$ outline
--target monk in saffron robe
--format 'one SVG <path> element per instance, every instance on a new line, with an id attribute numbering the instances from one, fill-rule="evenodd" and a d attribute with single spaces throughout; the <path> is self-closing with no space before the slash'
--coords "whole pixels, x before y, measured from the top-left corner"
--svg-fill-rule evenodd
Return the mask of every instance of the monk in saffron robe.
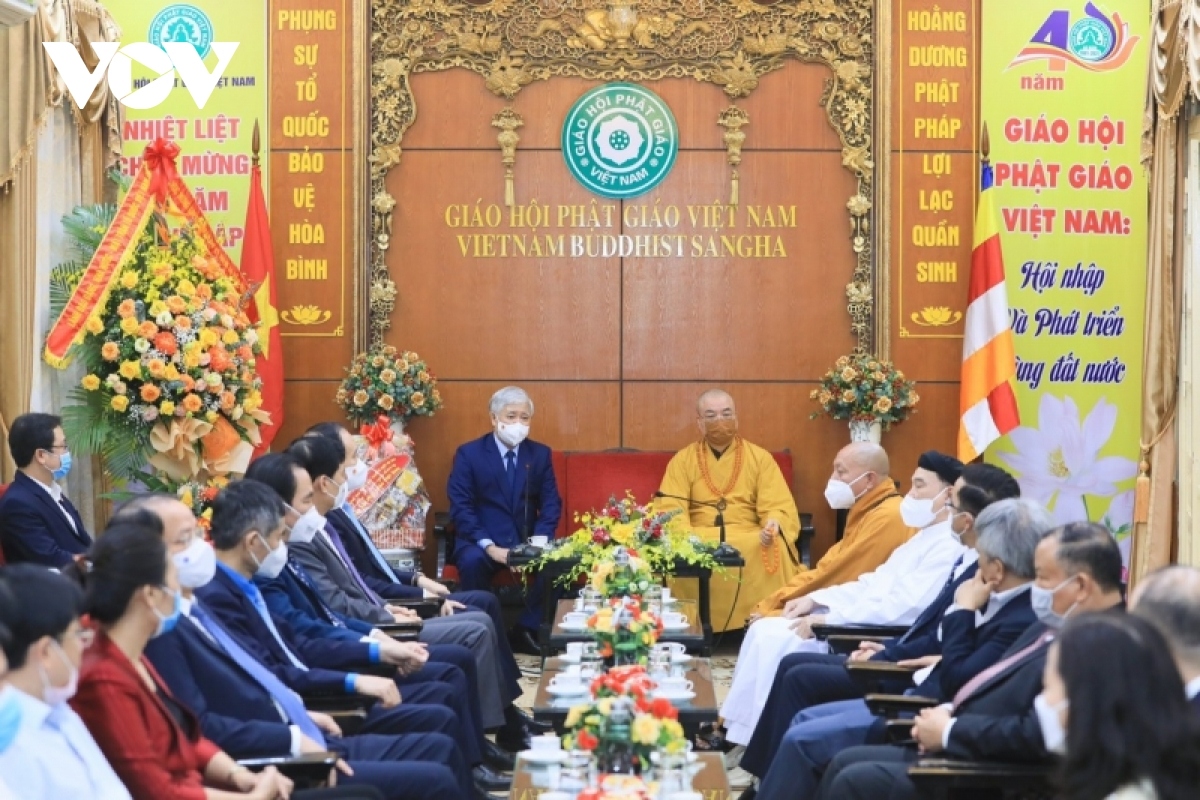
<path id="1" fill-rule="evenodd" d="M 739 550 L 746 563 L 744 569 L 730 568 L 725 574 L 711 576 L 711 620 L 715 631 L 742 627 L 755 604 L 774 591 L 785 586 L 799 567 L 789 543 L 795 540 L 799 530 L 799 517 L 792 494 L 775 460 L 768 451 L 737 436 L 737 419 L 733 399 L 723 390 L 710 390 L 701 395 L 697 404 L 697 423 L 702 439 L 678 452 L 669 463 L 660 489 L 663 494 L 689 498 L 690 503 L 668 497 L 654 501 L 657 509 L 681 508 L 687 515 L 691 527 L 705 541 L 719 541 L 719 528 L 715 526 L 716 508 L 698 504 L 725 501 L 724 517 L 727 542 Z M 672 583 L 672 593 L 686 600 L 697 597 L 696 581 L 684 579 Z"/>

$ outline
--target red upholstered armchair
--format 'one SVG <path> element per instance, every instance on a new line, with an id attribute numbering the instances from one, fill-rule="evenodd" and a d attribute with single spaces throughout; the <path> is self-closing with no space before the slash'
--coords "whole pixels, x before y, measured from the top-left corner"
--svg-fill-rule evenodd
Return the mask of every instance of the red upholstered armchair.
<path id="1" fill-rule="evenodd" d="M 623 497 L 628 490 L 640 502 L 648 502 L 659 488 L 668 463 L 675 453 L 667 452 L 615 449 L 606 451 L 576 452 L 553 452 L 552 465 L 563 502 L 563 511 L 555 537 L 562 538 L 574 530 L 576 515 L 602 507 L 610 497 Z M 454 549 L 454 531 L 447 512 L 438 512 L 435 516 L 435 532 L 444 547 L 443 579 L 457 580 L 457 571 L 451 562 Z M 805 564 L 809 564 L 809 550 L 814 531 L 811 513 L 800 513 L 801 530 L 797 541 L 789 543 Z M 790 450 L 772 453 L 790 487 L 793 479 L 793 462 Z M 510 572 L 498 572 L 495 586 L 516 584 Z"/>

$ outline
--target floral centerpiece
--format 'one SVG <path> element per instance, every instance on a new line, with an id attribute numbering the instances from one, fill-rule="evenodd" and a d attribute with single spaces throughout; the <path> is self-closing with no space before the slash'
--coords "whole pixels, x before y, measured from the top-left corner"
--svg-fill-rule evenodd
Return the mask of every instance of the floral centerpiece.
<path id="1" fill-rule="evenodd" d="M 607 772 L 614 761 L 630 757 L 634 773 L 639 773 L 649 767 L 651 753 L 660 750 L 670 753 L 686 752 L 687 742 L 674 705 L 665 699 L 649 699 L 653 684 L 642 667 L 614 668 L 593 682 L 592 689 L 594 698 L 591 702 L 572 707 L 565 722 L 566 731 L 563 741 L 564 748 L 586 750 L 594 753 L 602 770 Z"/>
<path id="2" fill-rule="evenodd" d="M 644 664 L 650 650 L 657 641 L 662 629 L 661 619 L 642 609 L 639 601 L 632 599 L 611 600 L 588 619 L 587 626 L 607 664 L 618 666 Z"/>
<path id="3" fill-rule="evenodd" d="M 404 422 L 414 416 L 433 416 L 443 405 L 436 378 L 416 353 L 409 351 L 401 352 L 391 345 L 383 345 L 355 356 L 335 397 L 337 403 L 355 425 L 369 425 L 382 415 L 394 421 Z"/>
<path id="4" fill-rule="evenodd" d="M 242 280 L 225 258 L 220 260 L 191 223 L 169 233 L 156 215 L 144 225 L 72 345 L 69 354 L 83 363 L 86 373 L 62 415 L 68 438 L 76 452 L 102 454 L 108 472 L 120 481 L 139 480 L 153 490 L 176 492 L 188 480 L 204 488 L 213 477 L 244 472 L 259 438 L 258 425 L 269 421 L 262 407 L 261 382 L 255 370 L 255 356 L 260 353 L 258 333 L 245 312 Z M 77 208 L 63 223 L 84 261 L 59 265 L 51 275 L 51 303 L 57 317 L 69 305 L 105 235 L 117 208 Z"/>
<path id="5" fill-rule="evenodd" d="M 867 354 L 855 354 L 839 358 L 832 369 L 821 378 L 818 388 L 810 392 L 810 397 L 820 405 L 820 409 L 809 416 L 814 419 L 823 415 L 834 419 L 854 422 L 877 423 L 885 430 L 905 420 L 913 412 L 920 399 L 912 382 L 890 362 Z"/>
<path id="6" fill-rule="evenodd" d="M 641 597 L 651 585 L 655 583 L 653 576 L 646 562 L 637 557 L 636 551 L 628 550 L 618 546 L 612 559 L 598 563 L 589 575 L 589 583 L 605 598 L 618 598 L 628 596 Z"/>
<path id="7" fill-rule="evenodd" d="M 653 575 L 672 575 L 679 562 L 715 571 L 722 571 L 712 554 L 712 549 L 695 536 L 677 509 L 658 511 L 652 504 L 640 505 L 629 493 L 621 500 L 612 497 L 602 509 L 575 516 L 575 521 L 580 527 L 569 536 L 557 541 L 553 547 L 525 568 L 533 570 L 544 568 L 550 562 L 567 560 L 574 561 L 573 567 L 558 578 L 556 583 L 563 586 L 573 586 L 579 577 L 594 573 L 599 565 L 612 561 L 617 548 L 630 548 Z"/>

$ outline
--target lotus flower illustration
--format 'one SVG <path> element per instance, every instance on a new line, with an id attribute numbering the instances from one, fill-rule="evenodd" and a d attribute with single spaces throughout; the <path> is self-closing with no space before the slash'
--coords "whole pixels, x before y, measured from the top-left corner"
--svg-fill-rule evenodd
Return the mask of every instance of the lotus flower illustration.
<path id="1" fill-rule="evenodd" d="M 619 167 L 637 157 L 645 140 L 637 123 L 623 115 L 619 114 L 603 122 L 598 128 L 596 136 L 597 151 L 602 158 Z"/>
<path id="2" fill-rule="evenodd" d="M 1039 403 L 1038 428 L 1020 426 L 1010 434 L 1016 452 L 999 452 L 998 457 L 1016 473 L 1023 495 L 1049 507 L 1052 501 L 1055 520 L 1061 524 L 1089 519 L 1085 496 L 1112 497 L 1118 493 L 1117 483 L 1136 477 L 1136 465 L 1133 460 L 1118 456 L 1099 457 L 1099 453 L 1107 443 L 1116 425 L 1118 408 L 1101 397 L 1082 423 L 1074 399 L 1044 394 Z"/>
<path id="3" fill-rule="evenodd" d="M 321 309 L 315 305 L 297 305 L 291 309 L 283 312 L 282 316 L 286 322 L 295 325 L 316 325 L 328 321 L 332 315 L 330 311 Z"/>

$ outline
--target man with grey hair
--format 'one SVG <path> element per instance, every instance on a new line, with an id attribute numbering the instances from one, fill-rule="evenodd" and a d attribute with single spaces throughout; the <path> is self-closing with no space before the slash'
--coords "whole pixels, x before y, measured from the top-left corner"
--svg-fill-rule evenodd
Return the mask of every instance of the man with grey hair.
<path id="1" fill-rule="evenodd" d="M 1138 584 L 1131 597 L 1131 611 L 1157 626 L 1167 639 L 1184 683 L 1187 696 L 1194 709 L 1200 713 L 1200 570 L 1189 566 L 1175 565 L 1162 568 L 1149 575 Z"/>
<path id="2" fill-rule="evenodd" d="M 1051 515 L 1032 500 L 1013 498 L 991 504 L 976 518 L 978 567 L 975 577 L 961 584 L 941 623 L 942 654 L 900 663 L 904 666 L 924 668 L 914 674 L 914 686 L 905 693 L 949 701 L 975 676 L 997 663 L 1008 648 L 1037 620 L 1030 602 L 1030 586 L 1035 576 L 1034 555 L 1039 542 L 1054 528 Z M 756 800 L 816 796 L 822 773 L 834 756 L 847 747 L 884 742 L 882 721 L 871 714 L 863 700 L 856 699 L 823 704 L 799 712 L 757 789 Z"/>
<path id="3" fill-rule="evenodd" d="M 463 444 L 457 449 L 448 482 L 449 511 L 456 530 L 456 547 L 452 557 L 458 571 L 462 590 L 489 590 L 494 573 L 507 568 L 509 550 L 530 540 L 546 542 L 554 537 L 561 513 L 561 502 L 551 463 L 551 448 L 528 438 L 534 411 L 533 401 L 523 389 L 509 385 L 493 394 L 489 406 L 492 430 L 480 438 Z M 514 647 L 525 652 L 538 653 L 535 632 L 540 624 L 540 598 L 543 587 L 539 578 L 527 596 L 526 608 L 512 634 Z"/>

